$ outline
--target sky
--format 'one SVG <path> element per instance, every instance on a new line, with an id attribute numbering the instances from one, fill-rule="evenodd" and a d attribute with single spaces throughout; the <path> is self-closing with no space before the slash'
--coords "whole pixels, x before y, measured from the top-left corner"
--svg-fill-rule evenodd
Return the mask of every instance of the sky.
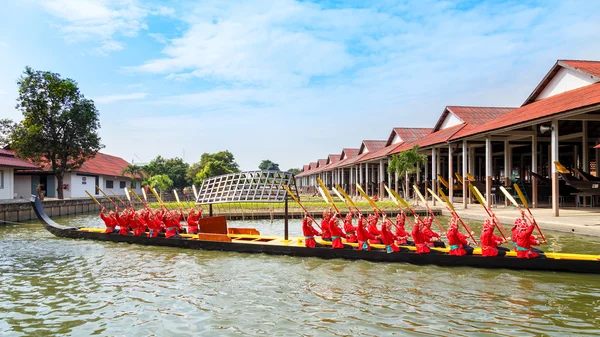
<path id="1" fill-rule="evenodd" d="M 386 140 L 394 127 L 433 127 L 446 105 L 520 106 L 557 59 L 600 59 L 600 1 L 427 1 L 293 1 L 79 0 L 1 0 L 0 15 L 0 118 L 21 119 L 21 112 L 16 110 L 17 80 L 26 66 L 54 72 L 75 80 L 86 97 L 94 100 L 100 114 L 103 152 L 122 157 L 129 162 L 146 163 L 158 155 L 183 158 L 190 164 L 198 161 L 203 152 L 231 151 L 243 170 L 255 170 L 264 158 L 280 164 L 281 169 L 297 168 L 330 154 L 339 154 L 343 148 L 358 148 L 363 140 Z"/>

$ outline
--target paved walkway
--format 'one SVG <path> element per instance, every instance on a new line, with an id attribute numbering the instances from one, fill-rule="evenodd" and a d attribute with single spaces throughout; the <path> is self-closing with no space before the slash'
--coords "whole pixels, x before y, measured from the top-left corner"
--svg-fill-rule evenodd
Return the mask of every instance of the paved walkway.
<path id="1" fill-rule="evenodd" d="M 589 208 L 561 207 L 560 212 L 560 217 L 554 217 L 552 214 L 552 208 L 543 208 L 531 209 L 540 228 L 551 230 L 596 236 L 600 236 L 600 208 Z M 467 209 L 463 209 L 462 203 L 455 203 L 454 205 L 459 215 L 465 219 L 478 220 L 483 220 L 487 218 L 487 214 L 480 204 L 469 204 Z M 515 219 L 520 215 L 516 207 L 510 206 L 499 205 L 493 208 L 494 212 L 507 229 L 513 224 Z M 444 207 L 443 215 L 451 215 Z M 439 203 L 435 204 L 439 207 Z"/>

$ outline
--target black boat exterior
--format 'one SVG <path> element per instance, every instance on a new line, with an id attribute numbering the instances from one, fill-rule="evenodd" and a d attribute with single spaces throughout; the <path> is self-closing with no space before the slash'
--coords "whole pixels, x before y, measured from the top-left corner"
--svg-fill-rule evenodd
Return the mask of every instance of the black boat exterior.
<path id="1" fill-rule="evenodd" d="M 74 227 L 61 226 L 48 217 L 40 200 L 32 195 L 32 206 L 39 220 L 49 232 L 58 237 L 80 239 L 115 242 L 124 242 L 133 244 L 172 247 L 201 250 L 227 251 L 245 253 L 261 253 L 273 255 L 284 255 L 300 257 L 315 257 L 329 259 L 366 260 L 364 261 L 381 262 L 408 263 L 416 265 L 435 265 L 445 267 L 499 268 L 521 270 L 590 273 L 600 274 L 600 261 L 555 259 L 521 259 L 510 257 L 483 257 L 479 255 L 467 256 L 454 256 L 442 253 L 436 254 L 418 254 L 411 252 L 388 253 L 384 250 L 361 251 L 353 249 L 332 249 L 328 247 L 307 248 L 300 246 L 273 245 L 237 242 L 226 242 L 183 239 L 169 239 L 162 237 L 155 238 L 127 235 L 109 234 L 81 231 Z"/>

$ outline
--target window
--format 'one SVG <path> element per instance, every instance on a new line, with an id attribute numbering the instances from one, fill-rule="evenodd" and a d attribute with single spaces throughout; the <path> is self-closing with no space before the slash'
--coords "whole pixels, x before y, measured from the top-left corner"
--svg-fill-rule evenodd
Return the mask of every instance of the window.
<path id="1" fill-rule="evenodd" d="M 106 188 L 110 189 L 113 188 L 113 181 L 111 180 L 107 180 L 106 183 Z"/>
<path id="2" fill-rule="evenodd" d="M 120 189 L 125 189 L 126 187 L 126 182 L 124 181 L 120 181 L 120 185 L 119 183 Z"/>
<path id="3" fill-rule="evenodd" d="M 0 189 L 4 189 L 4 171 L 2 170 L 0 170 Z"/>
<path id="4" fill-rule="evenodd" d="M 131 184 L 131 188 L 134 189 L 136 188 L 136 180 L 132 180 Z"/>

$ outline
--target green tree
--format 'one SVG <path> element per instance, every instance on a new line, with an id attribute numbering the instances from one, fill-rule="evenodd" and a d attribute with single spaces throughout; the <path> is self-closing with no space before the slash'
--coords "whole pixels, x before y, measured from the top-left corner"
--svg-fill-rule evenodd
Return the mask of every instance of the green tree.
<path id="1" fill-rule="evenodd" d="M 287 170 L 287 172 L 292 173 L 294 175 L 296 175 L 302 172 L 300 169 L 296 168 L 291 168 Z"/>
<path id="2" fill-rule="evenodd" d="M 167 175 L 173 182 L 174 187 L 178 188 L 182 188 L 186 186 L 186 173 L 190 165 L 186 163 L 181 158 L 175 157 L 177 158 L 166 159 L 159 155 L 154 159 L 150 163 L 144 167 L 144 171 L 150 176 L 161 175 Z"/>
<path id="3" fill-rule="evenodd" d="M 415 145 L 412 149 L 405 151 L 393 156 L 388 167 L 388 172 L 392 174 L 396 174 L 400 177 L 404 177 L 403 193 L 405 197 L 408 197 L 409 186 L 409 175 L 415 173 L 418 165 L 424 165 L 427 159 L 425 155 L 419 153 L 419 146 Z"/>
<path id="4" fill-rule="evenodd" d="M 0 119 L 0 148 L 3 147 L 8 146 L 10 143 L 10 135 L 13 133 L 16 126 L 16 123 L 9 119 Z"/>
<path id="5" fill-rule="evenodd" d="M 94 157 L 103 146 L 100 142 L 100 138 L 97 132 L 100 126 L 98 112 L 92 100 L 87 99 L 80 92 L 75 81 L 71 79 L 63 79 L 59 74 L 46 71 L 36 71 L 26 66 L 24 73 L 17 82 L 19 88 L 16 108 L 23 112 L 23 120 L 15 126 L 9 138 L 11 147 L 19 157 L 28 159 L 40 164 L 50 163 L 50 171 L 56 175 L 57 181 L 57 195 L 59 199 L 63 199 L 63 181 L 65 172 L 75 170 L 81 167 L 84 162 Z"/>
<path id="6" fill-rule="evenodd" d="M 122 170 L 121 175 L 130 177 L 133 181 L 138 181 L 144 179 L 146 175 L 145 174 L 144 167 L 133 164 L 129 164 L 127 167 Z"/>
<path id="7" fill-rule="evenodd" d="M 279 164 L 275 163 L 270 160 L 263 160 L 259 166 L 258 168 L 261 170 L 273 170 L 280 171 Z"/>
<path id="8" fill-rule="evenodd" d="M 149 183 L 149 185 L 153 188 L 158 189 L 161 193 L 169 190 L 173 187 L 174 183 L 173 182 L 169 177 L 168 175 L 164 174 L 162 175 L 157 175 L 153 176 L 148 179 Z"/>
<path id="9" fill-rule="evenodd" d="M 195 184 L 199 183 L 204 179 L 224 174 L 240 172 L 239 166 L 235 161 L 233 154 L 226 150 L 211 154 L 209 153 L 204 153 L 201 157 L 200 161 L 190 166 L 186 175 L 188 182 Z"/>

